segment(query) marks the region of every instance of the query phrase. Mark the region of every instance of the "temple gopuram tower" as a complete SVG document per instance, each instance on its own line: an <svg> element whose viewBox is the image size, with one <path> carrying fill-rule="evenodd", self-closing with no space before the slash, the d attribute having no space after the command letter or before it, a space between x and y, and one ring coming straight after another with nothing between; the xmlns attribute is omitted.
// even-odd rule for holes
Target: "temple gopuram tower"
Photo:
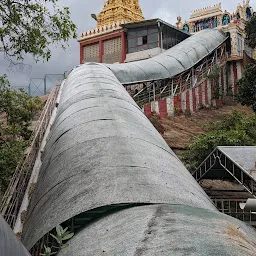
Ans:
<svg viewBox="0 0 256 256"><path fill-rule="evenodd" d="M143 21L144 19L139 3L139 0L106 0L103 8L98 15L92 14L92 16L97 22L96 28L90 30L82 33L79 40L80 46L80 63L89 62L119 63L124 62L126 55L126 37L124 29L121 25L128 23Z"/></svg>
<svg viewBox="0 0 256 256"><path fill-rule="evenodd" d="M122 22L126 23L131 22L144 20L143 14L138 2L138 0L106 0L103 8L99 15L97 17L97 27L107 26L108 25L113 23Z"/></svg>

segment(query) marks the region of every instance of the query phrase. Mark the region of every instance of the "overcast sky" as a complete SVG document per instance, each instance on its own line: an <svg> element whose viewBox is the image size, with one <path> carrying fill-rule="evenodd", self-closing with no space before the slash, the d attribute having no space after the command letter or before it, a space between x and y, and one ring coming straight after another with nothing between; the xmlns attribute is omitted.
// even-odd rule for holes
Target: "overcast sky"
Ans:
<svg viewBox="0 0 256 256"><path fill-rule="evenodd" d="M9 63L5 61L3 53L0 53L0 76L6 72L13 86L28 86L30 78L40 78L47 74L58 74L71 69L76 65L79 64L79 43L75 40L70 41L68 49L65 52L57 47L52 47L52 57L50 61L45 63L41 62L36 64L30 56L25 59L25 63L31 65L32 70L28 75L28 67L25 66L24 72L19 72L13 68L11 72L8 72ZM189 18L191 11L216 4L221 1L215 0L156 0L139 0L145 19L160 18L172 24L176 24L177 16L181 15L183 21ZM61 4L70 7L72 19L79 29L77 31L79 35L82 31L86 31L96 26L96 21L93 20L90 15L92 13L98 14L102 8L105 0L60 0ZM222 0L222 6L223 10L227 10L231 12L235 11L238 3L242 3L242 0ZM251 5L256 11L256 0L251 1Z"/></svg>

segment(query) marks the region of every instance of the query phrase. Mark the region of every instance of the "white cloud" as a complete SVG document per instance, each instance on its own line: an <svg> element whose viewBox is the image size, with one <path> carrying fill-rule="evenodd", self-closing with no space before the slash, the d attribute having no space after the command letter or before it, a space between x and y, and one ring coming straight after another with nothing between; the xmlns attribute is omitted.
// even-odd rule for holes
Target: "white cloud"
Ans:
<svg viewBox="0 0 256 256"><path fill-rule="evenodd" d="M178 15L174 13L169 11L168 9L164 8L160 8L153 14L152 18L159 18L173 25L177 22L177 17Z"/></svg>

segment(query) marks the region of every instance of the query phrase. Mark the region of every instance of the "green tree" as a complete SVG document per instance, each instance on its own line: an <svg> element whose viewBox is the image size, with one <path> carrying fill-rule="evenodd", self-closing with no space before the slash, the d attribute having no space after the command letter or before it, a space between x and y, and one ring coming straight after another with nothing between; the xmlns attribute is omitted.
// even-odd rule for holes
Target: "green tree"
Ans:
<svg viewBox="0 0 256 256"><path fill-rule="evenodd" d="M23 59L25 54L29 53L33 55L36 60L43 59L48 60L51 56L51 51L49 47L52 44L60 44L63 49L70 38L76 38L76 25L71 21L69 8L65 7L62 8L57 5L58 0L1 0L0 9L0 40L2 44L2 47L7 57L11 58L13 57L17 59Z"/></svg>
<svg viewBox="0 0 256 256"><path fill-rule="evenodd" d="M237 101L243 105L249 106L250 108L251 106L255 113L256 111L256 66L255 64L252 64L248 65L241 79L237 82L238 90L238 94L236 97Z"/></svg>
<svg viewBox="0 0 256 256"><path fill-rule="evenodd" d="M4 77L0 77L0 147L0 189L3 194L15 169L25 149L28 145L28 140L31 134L30 126L35 114L41 107L41 102L39 98L32 98L26 93L22 90L17 91L11 89L10 84L5 75Z"/></svg>
<svg viewBox="0 0 256 256"><path fill-rule="evenodd" d="M252 48L255 48L256 46L256 17L254 14L247 23L245 29L246 34L247 34L249 46Z"/></svg>
<svg viewBox="0 0 256 256"><path fill-rule="evenodd" d="M19 141L5 140L2 138L0 138L0 194L4 194L4 193L7 188L13 173L21 158L25 149L28 145L29 144L25 141Z"/></svg>
<svg viewBox="0 0 256 256"><path fill-rule="evenodd" d="M216 122L212 122L205 126L206 133L195 137L192 141L187 152L184 154L183 159L185 163L190 171L194 171L214 149L218 146L249 146L256 145L256 116L248 117L242 112L235 111L230 115L225 115L222 120Z"/></svg>
<svg viewBox="0 0 256 256"><path fill-rule="evenodd" d="M50 45L60 45L64 50L69 40L76 37L76 25L71 21L69 8L57 6L59 0L1 0L0 9L0 50L4 52L6 58L13 62L15 60L23 60L26 54L32 54L35 60L49 60L51 56ZM35 113L40 106L39 99L31 97L22 90L19 91L11 90L10 84L5 75L0 77L0 150L0 190L4 191L19 160L27 146L27 141L30 136L31 132L29 128Z"/></svg>

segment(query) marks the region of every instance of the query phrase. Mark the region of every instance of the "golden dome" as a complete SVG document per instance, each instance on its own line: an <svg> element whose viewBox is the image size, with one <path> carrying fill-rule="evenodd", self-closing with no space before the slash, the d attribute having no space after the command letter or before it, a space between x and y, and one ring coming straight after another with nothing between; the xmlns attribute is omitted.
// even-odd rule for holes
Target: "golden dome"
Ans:
<svg viewBox="0 0 256 256"><path fill-rule="evenodd" d="M106 0L103 8L99 15L97 17L97 27L103 26L118 22L126 22L124 23L139 21L144 20L144 19L141 8L140 8L138 0Z"/></svg>

